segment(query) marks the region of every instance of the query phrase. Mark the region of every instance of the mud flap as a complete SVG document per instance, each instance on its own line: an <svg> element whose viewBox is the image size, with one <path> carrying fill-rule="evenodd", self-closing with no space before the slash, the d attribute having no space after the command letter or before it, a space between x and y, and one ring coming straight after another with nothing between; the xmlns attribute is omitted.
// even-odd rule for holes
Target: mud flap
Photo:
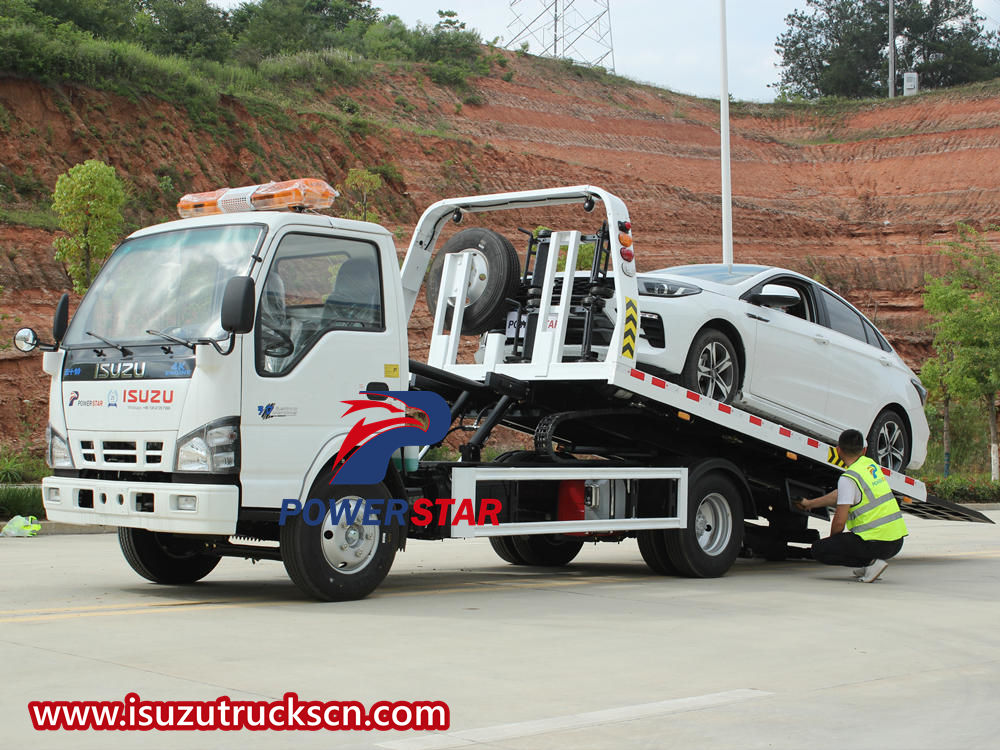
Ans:
<svg viewBox="0 0 1000 750"><path fill-rule="evenodd" d="M924 502L897 494L897 500L902 511L921 518L936 520L942 520L961 521L991 524L995 522L979 511L929 494Z"/></svg>

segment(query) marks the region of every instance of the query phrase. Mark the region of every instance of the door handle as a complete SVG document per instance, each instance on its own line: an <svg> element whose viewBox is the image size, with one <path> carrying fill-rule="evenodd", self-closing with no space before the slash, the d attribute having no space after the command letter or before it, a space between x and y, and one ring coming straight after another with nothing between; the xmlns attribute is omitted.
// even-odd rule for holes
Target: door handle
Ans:
<svg viewBox="0 0 1000 750"><path fill-rule="evenodd" d="M815 341L820 344L825 345L830 343L830 339L824 336L817 335L813 337Z"/></svg>
<svg viewBox="0 0 1000 750"><path fill-rule="evenodd" d="M758 315L747 312L746 314L748 318L767 323L771 320Z"/></svg>
<svg viewBox="0 0 1000 750"><path fill-rule="evenodd" d="M891 367L892 363L889 359L885 358L880 358L880 360L881 364L887 367Z"/></svg>
<svg viewBox="0 0 1000 750"><path fill-rule="evenodd" d="M366 385L365 389L369 396L369 399L374 400L383 401L387 399L387 396L375 395L380 391L388 391L389 387L387 383L375 381L371 381Z"/></svg>

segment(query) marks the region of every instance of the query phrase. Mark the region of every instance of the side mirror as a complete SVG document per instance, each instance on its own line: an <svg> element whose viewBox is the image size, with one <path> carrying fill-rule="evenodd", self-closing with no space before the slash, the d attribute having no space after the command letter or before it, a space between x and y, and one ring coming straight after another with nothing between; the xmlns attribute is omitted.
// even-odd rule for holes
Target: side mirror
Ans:
<svg viewBox="0 0 1000 750"><path fill-rule="evenodd" d="M64 293L57 304L53 321L53 333L54 343L58 346L64 338L68 325L69 295Z"/></svg>
<svg viewBox="0 0 1000 750"><path fill-rule="evenodd" d="M226 286L222 302L221 317L222 328L229 333L242 334L250 332L253 327L255 308L255 285L253 279L247 276L237 276L230 279Z"/></svg>
<svg viewBox="0 0 1000 750"><path fill-rule="evenodd" d="M16 348L21 351L27 353L32 351L39 346L39 341L36 332L30 328L22 328L16 332L13 338L13 342Z"/></svg>
<svg viewBox="0 0 1000 750"><path fill-rule="evenodd" d="M776 284L765 284L761 291L750 296L749 301L755 305L783 310L795 306L801 302L801 297L795 289L787 286Z"/></svg>

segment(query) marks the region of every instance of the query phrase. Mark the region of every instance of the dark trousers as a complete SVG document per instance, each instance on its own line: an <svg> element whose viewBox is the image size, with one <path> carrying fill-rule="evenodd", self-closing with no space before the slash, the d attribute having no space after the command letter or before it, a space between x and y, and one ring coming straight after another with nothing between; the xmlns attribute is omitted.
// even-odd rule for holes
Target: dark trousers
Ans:
<svg viewBox="0 0 1000 750"><path fill-rule="evenodd" d="M856 534L849 532L842 532L812 543L812 557L823 564L853 567L861 567L869 565L876 559L887 560L898 554L903 545L903 538L891 541L864 540Z"/></svg>

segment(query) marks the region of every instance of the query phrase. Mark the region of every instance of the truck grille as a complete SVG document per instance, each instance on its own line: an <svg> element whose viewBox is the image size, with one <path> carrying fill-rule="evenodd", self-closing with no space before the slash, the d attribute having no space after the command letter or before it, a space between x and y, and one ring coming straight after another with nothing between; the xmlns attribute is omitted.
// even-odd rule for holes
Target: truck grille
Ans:
<svg viewBox="0 0 1000 750"><path fill-rule="evenodd" d="M164 440L111 440L101 441L89 439L79 441L80 452L84 462L96 466L104 465L109 467L126 466L137 468L158 468L163 464Z"/></svg>

